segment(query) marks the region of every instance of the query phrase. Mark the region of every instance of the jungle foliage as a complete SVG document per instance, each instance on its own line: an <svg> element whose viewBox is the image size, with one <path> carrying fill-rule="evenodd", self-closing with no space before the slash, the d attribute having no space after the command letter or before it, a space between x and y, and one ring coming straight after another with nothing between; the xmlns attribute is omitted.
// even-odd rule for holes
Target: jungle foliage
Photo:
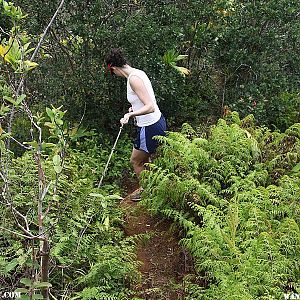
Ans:
<svg viewBox="0 0 300 300"><path fill-rule="evenodd" d="M75 150L69 149L64 158L64 167L57 179L56 156L49 154L44 154L43 166L47 181L51 184L47 194L43 200L45 209L49 211L44 215L44 227L49 240L49 247L50 255L49 270L50 276L49 283L41 282L39 275L41 271L39 261L45 253L41 252L38 239L27 239L14 233L3 231L1 235L0 277L2 288L20 291L25 300L27 295L39 300L40 290L47 285L51 287L50 298L65 299L128 299L130 283L138 280L140 275L137 270L138 263L135 256L135 240L125 237L122 229L123 215L117 205L120 200L120 196L116 195L119 187L106 185L99 189L95 188L95 184L105 163L103 159L107 158L105 147L98 147L90 148L91 143L95 144L95 140L81 144L79 149ZM31 152L27 152L21 157L12 160L10 169L7 175L7 181L9 181L13 208L26 217L30 231L34 234L38 233L37 214L37 208L38 188L36 183L38 177L36 165ZM1 227L15 231L15 221L13 212L2 204ZM109 174L110 179L122 176L123 166L112 163ZM1 147L2 163L4 159L4 151ZM22 223L22 219L17 221Z"/></svg>
<svg viewBox="0 0 300 300"><path fill-rule="evenodd" d="M300 248L299 217L300 179L299 70L299 16L300 2L296 0L240 1L120 1L66 1L39 48L42 34L58 5L55 1L19 1L11 2L0 0L0 178L0 231L0 288L21 291L23 299L125 299L132 297L131 285L140 279L135 253L135 240L124 236L122 228L124 220L118 205L120 198L120 179L129 165L131 146L127 135L120 140L103 187L96 188L107 158L119 119L128 108L124 82L110 77L103 66L104 57L111 47L119 46L124 49L133 65L146 71L152 80L159 104L173 129L183 124L182 132L172 132L160 139L162 144L158 157L143 174L144 202L150 210L174 221L181 226L183 237L181 242L193 255L197 274L186 278L186 299L282 299L283 293L299 293L299 266ZM225 118L210 127L198 124L215 122L222 114Z"/></svg>
<svg viewBox="0 0 300 300"><path fill-rule="evenodd" d="M271 131L265 127L255 127L252 114L241 120L235 111L226 120L220 119L218 123L205 132L193 130L188 124L184 124L181 132L170 132L167 137L159 137L162 143L161 154L143 175L144 202L152 212L171 219L181 226L183 236L181 243L193 254L197 278L187 278L187 291L189 300L204 299L282 299L285 293L300 293L299 272L300 244L299 218L300 214L300 123L294 124L283 133Z"/></svg>
<svg viewBox="0 0 300 300"><path fill-rule="evenodd" d="M49 56L32 74L30 84L31 100L40 105L64 105L74 120L78 120L85 110L85 122L100 131L115 127L119 118L128 108L125 96L125 82L108 76L103 65L105 57L111 47L122 47L133 66L144 69L152 80L159 104L170 125L177 127L186 122L196 123L200 121L211 122L218 119L223 113L226 106L244 116L251 112L259 122L284 130L299 120L300 103L299 88L300 51L298 46L300 41L299 22L300 1L296 0L274 0L242 1L238 0L196 1L127 1L122 0L106 1L87 1L74 0L66 2L62 13L51 29L40 57ZM38 1L16 0L15 3L21 6L31 16L26 25L29 33L35 35L42 32L57 6L56 1L44 1L44 5L40 5ZM171 51L180 55L188 55L186 60L174 62L180 67L186 67L191 73L185 77L164 60L165 55Z"/></svg>
<svg viewBox="0 0 300 300"><path fill-rule="evenodd" d="M5 16L6 28L3 32L5 36L1 41L0 52L1 59L0 90L2 101L0 111L0 186L1 190L0 203L1 214L0 221L0 289L1 297L8 292L18 292L23 299L127 299L131 293L130 285L139 279L138 264L135 253L135 240L125 237L122 229L123 223L123 214L118 206L120 199L120 190L117 184L128 164L126 157L130 156L131 146L124 134L117 153L121 158L112 160L109 171L105 179L106 185L96 188L99 179L103 171L110 147L109 139L104 135L95 136L95 132L84 130L80 124L70 124L65 121L66 111L59 107L47 107L43 110L33 112L30 107L24 81L38 64L33 60L39 48L31 47L32 39L22 28L22 21L26 16L21 9L6 1L1 1L1 16ZM15 145L22 149L21 154Z"/></svg>

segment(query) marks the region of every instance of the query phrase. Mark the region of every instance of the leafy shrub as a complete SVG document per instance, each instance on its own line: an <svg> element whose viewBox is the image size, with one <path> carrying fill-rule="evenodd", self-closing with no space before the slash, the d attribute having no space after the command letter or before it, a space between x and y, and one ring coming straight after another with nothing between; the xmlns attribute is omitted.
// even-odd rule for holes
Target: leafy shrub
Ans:
<svg viewBox="0 0 300 300"><path fill-rule="evenodd" d="M77 142L81 149L69 149L65 156L64 167L57 184L55 196L50 188L44 199L45 208L51 208L44 221L50 238L51 270L50 281L52 285L51 293L59 298L75 296L85 299L125 299L130 292L131 283L139 280L138 265L135 255L135 242L130 239L126 239L122 230L123 218L122 212L118 207L120 197L114 194L118 188L114 185L104 185L100 190L96 188L97 181L106 162L109 145L97 146L94 139ZM4 285L14 288L20 286L20 276L29 278L38 258L38 242L25 240L21 237L11 236L8 232L4 232L0 244L1 250L0 277ZM11 183L11 195L15 208L27 217L29 225L33 232L37 232L36 218L37 214L36 205L38 190L36 183L37 173L35 162L30 152L26 152L21 156L13 159L8 176ZM108 183L121 174L126 160L125 155L130 156L125 147L119 150L124 157L117 162L113 162L108 171ZM45 156L43 165L48 181L55 183L57 174L53 168L53 154ZM13 229L14 223L9 210L3 209L0 226Z"/></svg>
<svg viewBox="0 0 300 300"><path fill-rule="evenodd" d="M142 173L142 181L145 189L144 202L150 210L172 219L181 226L185 237L180 241L193 255L198 276L207 286L201 287L191 283L191 291L187 293L187 299L281 299L284 292L299 292L299 268L300 246L299 214L300 180L295 171L300 161L299 140L299 124L293 124L285 133L273 132L263 127L255 127L251 117L240 120L238 114L234 113L226 120L219 120L216 126L211 126L208 134L198 133L186 124L181 133L170 133L165 137L159 137L163 144L160 150L161 156Z"/></svg>

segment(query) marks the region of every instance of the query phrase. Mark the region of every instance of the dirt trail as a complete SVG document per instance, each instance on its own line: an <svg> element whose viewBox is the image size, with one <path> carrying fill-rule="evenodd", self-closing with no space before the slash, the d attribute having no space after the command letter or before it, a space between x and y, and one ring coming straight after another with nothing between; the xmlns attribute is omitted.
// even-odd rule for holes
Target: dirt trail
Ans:
<svg viewBox="0 0 300 300"><path fill-rule="evenodd" d="M184 288L182 283L182 279L184 275L192 271L192 263L186 252L178 245L179 239L177 233L170 229L171 223L156 217L150 216L146 209L138 202L130 201L130 194L122 201L121 205L126 214L126 218L125 233L129 236L145 233L149 237L140 243L137 252L137 258L142 263L140 269L142 276L142 282L134 287L137 297L147 300L175 300L184 299Z"/></svg>

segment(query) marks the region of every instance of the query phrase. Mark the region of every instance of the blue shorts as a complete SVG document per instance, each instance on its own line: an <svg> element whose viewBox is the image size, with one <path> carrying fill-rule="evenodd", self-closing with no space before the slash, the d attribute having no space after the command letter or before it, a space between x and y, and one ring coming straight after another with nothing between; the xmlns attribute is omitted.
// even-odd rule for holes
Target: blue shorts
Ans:
<svg viewBox="0 0 300 300"><path fill-rule="evenodd" d="M167 133L165 133L166 129L166 123L165 119L163 115L161 115L161 118L155 123L151 125L143 127L138 127L137 132L137 137L134 142L134 147L135 149L144 151L150 154L156 153L155 152L155 151L158 145L158 140L154 139L153 138L153 137L159 135L159 136L163 136Z"/></svg>

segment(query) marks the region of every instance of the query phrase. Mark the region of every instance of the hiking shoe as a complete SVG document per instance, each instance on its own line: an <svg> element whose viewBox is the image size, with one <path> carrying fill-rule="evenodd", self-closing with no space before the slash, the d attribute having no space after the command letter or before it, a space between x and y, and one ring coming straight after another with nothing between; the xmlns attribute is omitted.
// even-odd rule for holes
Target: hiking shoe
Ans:
<svg viewBox="0 0 300 300"><path fill-rule="evenodd" d="M142 201L141 200L141 194L142 193L138 192L136 193L130 197L130 200L134 202Z"/></svg>
<svg viewBox="0 0 300 300"><path fill-rule="evenodd" d="M143 192L143 188L140 188L138 189L131 194L130 199L132 201L136 202L141 201L141 193Z"/></svg>

